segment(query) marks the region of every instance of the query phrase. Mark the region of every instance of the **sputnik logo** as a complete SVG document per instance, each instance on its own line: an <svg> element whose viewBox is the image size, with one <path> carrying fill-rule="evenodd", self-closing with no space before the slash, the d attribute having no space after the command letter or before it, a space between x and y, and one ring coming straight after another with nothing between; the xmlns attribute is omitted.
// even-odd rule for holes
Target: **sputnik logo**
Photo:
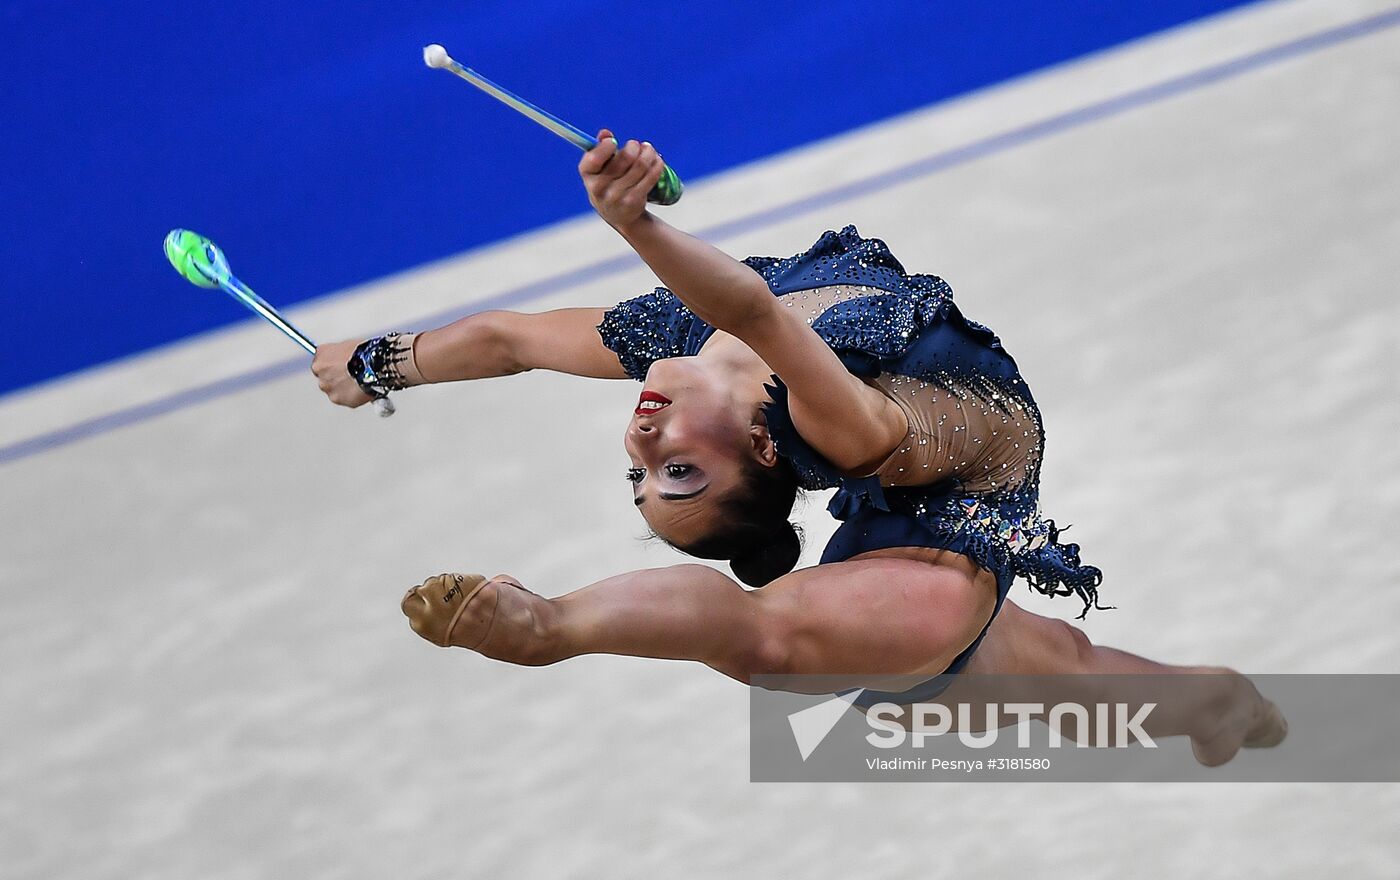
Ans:
<svg viewBox="0 0 1400 880"><path fill-rule="evenodd" d="M811 754L830 733L851 705L865 689L858 689L788 715L788 721L803 762L807 760Z"/></svg>

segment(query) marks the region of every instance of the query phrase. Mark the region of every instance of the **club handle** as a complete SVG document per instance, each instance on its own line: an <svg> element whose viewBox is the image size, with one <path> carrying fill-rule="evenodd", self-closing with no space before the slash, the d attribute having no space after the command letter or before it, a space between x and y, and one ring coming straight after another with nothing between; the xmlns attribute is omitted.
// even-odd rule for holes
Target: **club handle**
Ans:
<svg viewBox="0 0 1400 880"><path fill-rule="evenodd" d="M682 196L684 189L683 183L679 177L668 165L664 169L661 176L646 198L648 202L664 206L675 204Z"/></svg>

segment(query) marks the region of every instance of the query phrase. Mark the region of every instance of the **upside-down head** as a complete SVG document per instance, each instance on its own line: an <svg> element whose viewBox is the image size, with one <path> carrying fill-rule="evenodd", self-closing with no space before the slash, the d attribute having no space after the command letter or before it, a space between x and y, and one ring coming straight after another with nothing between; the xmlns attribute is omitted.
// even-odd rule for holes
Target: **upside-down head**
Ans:
<svg viewBox="0 0 1400 880"><path fill-rule="evenodd" d="M797 476L785 459L778 456L759 407L735 396L735 388L697 366L692 358L673 358L654 362L623 441L632 464L627 475L633 486L634 500L654 534L681 551L699 558L728 560L737 578L752 586L761 586L793 569L801 552L800 536L788 519L798 492Z"/></svg>

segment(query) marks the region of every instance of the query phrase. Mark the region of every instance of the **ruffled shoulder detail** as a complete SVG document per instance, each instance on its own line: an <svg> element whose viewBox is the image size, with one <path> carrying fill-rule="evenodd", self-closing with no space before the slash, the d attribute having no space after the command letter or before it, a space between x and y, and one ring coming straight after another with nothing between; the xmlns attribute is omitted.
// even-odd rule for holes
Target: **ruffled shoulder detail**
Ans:
<svg viewBox="0 0 1400 880"><path fill-rule="evenodd" d="M597 328L604 345L618 355L619 360L629 377L642 381L653 362L660 359L695 355L714 329L703 322L670 291L663 287L656 287L652 292L627 300L608 310Z"/></svg>
<svg viewBox="0 0 1400 880"><path fill-rule="evenodd" d="M839 232L827 230L807 251L787 258L765 257L751 257L743 261L760 274L776 295L838 284L868 285L896 292L901 291L913 279L933 279L935 276L909 276L881 239L862 239L854 225L848 225Z"/></svg>
<svg viewBox="0 0 1400 880"><path fill-rule="evenodd" d="M848 300L829 309L813 323L813 328L859 376L879 372L873 361L897 359L905 355L922 330L940 322L962 326L983 348L1002 349L1001 341L991 329L965 317L954 303L952 287L941 277L925 274L908 274L881 239L861 237L853 224L837 232L827 230L809 250L788 258L752 257L743 261L762 276L775 295L836 285L864 286L885 292Z"/></svg>
<svg viewBox="0 0 1400 880"><path fill-rule="evenodd" d="M834 285L863 285L895 293L921 293L951 297L951 288L938 276L923 274L908 274L883 240L876 238L862 238L854 225L848 225L838 232L828 230L806 251L787 258L751 257L743 261L761 275L776 295Z"/></svg>

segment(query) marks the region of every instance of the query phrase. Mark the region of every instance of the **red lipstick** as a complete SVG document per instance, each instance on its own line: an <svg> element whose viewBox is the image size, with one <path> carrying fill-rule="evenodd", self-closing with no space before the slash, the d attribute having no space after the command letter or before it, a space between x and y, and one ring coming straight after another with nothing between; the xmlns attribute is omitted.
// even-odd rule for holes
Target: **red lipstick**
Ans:
<svg viewBox="0 0 1400 880"><path fill-rule="evenodd" d="M634 411L637 416L654 414L672 403L670 399L654 391L646 390L640 394L638 405Z"/></svg>

